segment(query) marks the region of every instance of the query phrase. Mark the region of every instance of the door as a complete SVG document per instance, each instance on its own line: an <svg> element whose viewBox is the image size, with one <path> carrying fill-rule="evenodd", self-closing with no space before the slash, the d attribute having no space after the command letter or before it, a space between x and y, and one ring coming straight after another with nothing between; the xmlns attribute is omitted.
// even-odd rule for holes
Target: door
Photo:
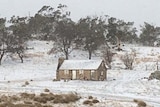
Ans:
<svg viewBox="0 0 160 107"><path fill-rule="evenodd" d="M72 79L76 79L76 70L73 70L72 73Z"/></svg>
<svg viewBox="0 0 160 107"><path fill-rule="evenodd" d="M91 70L91 80L95 80L95 71L93 70Z"/></svg>

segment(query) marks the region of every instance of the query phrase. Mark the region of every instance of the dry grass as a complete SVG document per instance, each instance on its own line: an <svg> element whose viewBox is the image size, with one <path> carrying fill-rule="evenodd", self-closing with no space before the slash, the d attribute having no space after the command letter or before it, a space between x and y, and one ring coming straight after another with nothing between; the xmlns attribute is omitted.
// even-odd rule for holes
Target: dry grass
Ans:
<svg viewBox="0 0 160 107"><path fill-rule="evenodd" d="M34 98L34 101L36 101L40 103L47 103L47 100L45 98L38 96Z"/></svg>
<svg viewBox="0 0 160 107"><path fill-rule="evenodd" d="M65 94L59 95L55 95L55 99L54 99L53 103L66 103L75 102L79 100L81 98L76 94L70 93L72 94Z"/></svg>
<svg viewBox="0 0 160 107"><path fill-rule="evenodd" d="M75 102L81 98L76 94L72 93L68 94L60 94L46 93L42 93L39 95L32 94L26 93L22 93L20 94L19 94L11 96L2 95L0 98L0 107L53 107L53 106L49 104L57 103L62 104L67 103L67 104L71 102Z"/></svg>
<svg viewBox="0 0 160 107"><path fill-rule="evenodd" d="M22 99L18 96L14 95L10 97L10 100L14 102L19 101Z"/></svg>
<svg viewBox="0 0 160 107"><path fill-rule="evenodd" d="M50 105L49 105L45 105L42 107L54 107Z"/></svg>
<svg viewBox="0 0 160 107"><path fill-rule="evenodd" d="M83 102L83 104L92 106L94 104L99 103L99 100L95 99L94 100L92 96L89 96L88 99Z"/></svg>
<svg viewBox="0 0 160 107"><path fill-rule="evenodd" d="M8 101L7 102L0 104L0 107L16 107L14 104Z"/></svg>
<svg viewBox="0 0 160 107"><path fill-rule="evenodd" d="M8 96L4 95L2 95L0 99L1 99L1 102L5 102L9 100Z"/></svg>
<svg viewBox="0 0 160 107"><path fill-rule="evenodd" d="M21 98L28 99L34 99L35 95L35 94L23 93L20 94Z"/></svg>
<svg viewBox="0 0 160 107"><path fill-rule="evenodd" d="M35 107L44 107L40 104L42 103L35 102Z"/></svg>
<svg viewBox="0 0 160 107"><path fill-rule="evenodd" d="M28 104L32 105L32 102L28 101L24 101L24 104Z"/></svg>
<svg viewBox="0 0 160 107"><path fill-rule="evenodd" d="M13 107L35 107L35 105L31 105L31 104L16 104ZM11 107L12 107L12 106Z"/></svg>

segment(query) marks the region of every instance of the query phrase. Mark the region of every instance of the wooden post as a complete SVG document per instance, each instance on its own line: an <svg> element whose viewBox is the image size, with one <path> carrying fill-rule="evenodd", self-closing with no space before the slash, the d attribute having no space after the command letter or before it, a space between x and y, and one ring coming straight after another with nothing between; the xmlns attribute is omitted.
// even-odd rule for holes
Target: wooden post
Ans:
<svg viewBox="0 0 160 107"><path fill-rule="evenodd" d="M156 63L157 68L156 66L157 72L159 69L158 64L158 60Z"/></svg>

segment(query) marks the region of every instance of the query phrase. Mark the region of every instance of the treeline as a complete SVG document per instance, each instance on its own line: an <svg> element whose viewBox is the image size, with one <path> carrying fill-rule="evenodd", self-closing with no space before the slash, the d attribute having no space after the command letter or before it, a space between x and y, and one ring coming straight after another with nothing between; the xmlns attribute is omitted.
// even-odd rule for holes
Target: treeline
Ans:
<svg viewBox="0 0 160 107"><path fill-rule="evenodd" d="M116 18L107 16L89 16L82 18L80 18L77 22L73 21L70 17L71 12L67 11L66 5L59 4L56 9L50 6L44 6L32 17L23 17L15 16L11 17L9 21L4 18L0 18L0 65L4 55L7 53L17 53L23 64L23 56L24 52L27 48L26 43L29 40L36 39L41 40L54 41L57 45L59 50L61 50L65 55L67 60L71 51L75 48L82 48L88 51L89 59L91 59L93 52L99 47L103 45L107 48L107 50L113 46L117 47L117 50L121 51L121 43L137 43L150 46L153 46L158 37L160 32L160 28L145 22L143 26L141 26L141 30L140 35L137 35L137 30L134 26L134 22L125 22L124 20L120 20ZM6 26L6 23L9 23L9 26Z"/></svg>

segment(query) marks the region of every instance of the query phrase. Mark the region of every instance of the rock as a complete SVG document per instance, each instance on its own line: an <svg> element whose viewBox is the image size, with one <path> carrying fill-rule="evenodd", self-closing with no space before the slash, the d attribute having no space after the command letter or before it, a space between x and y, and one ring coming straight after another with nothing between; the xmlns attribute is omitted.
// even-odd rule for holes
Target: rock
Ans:
<svg viewBox="0 0 160 107"><path fill-rule="evenodd" d="M160 71L156 71L150 74L152 75L149 76L149 80L154 79L160 80Z"/></svg>

